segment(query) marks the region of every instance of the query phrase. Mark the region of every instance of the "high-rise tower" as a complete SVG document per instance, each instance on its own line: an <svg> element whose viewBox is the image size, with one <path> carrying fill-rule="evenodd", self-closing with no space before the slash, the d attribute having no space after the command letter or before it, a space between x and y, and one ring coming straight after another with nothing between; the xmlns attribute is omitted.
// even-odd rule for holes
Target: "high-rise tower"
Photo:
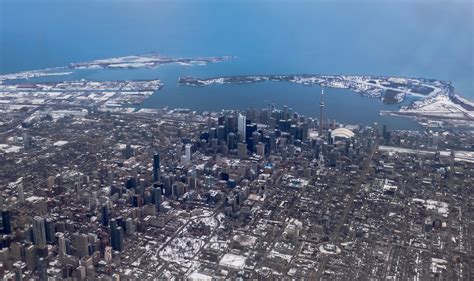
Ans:
<svg viewBox="0 0 474 281"><path fill-rule="evenodd" d="M241 114L239 114L238 119L238 131L240 135L240 141L245 142L246 138L246 116Z"/></svg>
<svg viewBox="0 0 474 281"><path fill-rule="evenodd" d="M323 115L324 103L323 99L324 93L324 89L322 85L321 87L320 104L320 118L319 122L320 126L319 131L319 135L322 136L323 130Z"/></svg>
<svg viewBox="0 0 474 281"><path fill-rule="evenodd" d="M47 241L46 240L46 236L45 219L41 217L37 216L35 216L33 220L33 240L35 245L38 245L45 246Z"/></svg>
<svg viewBox="0 0 474 281"><path fill-rule="evenodd" d="M11 218L10 211L6 210L3 210L1 213L3 229L3 233L6 234L10 234L12 231L11 222Z"/></svg>
<svg viewBox="0 0 474 281"><path fill-rule="evenodd" d="M153 157L153 182L157 182L159 180L160 164L160 157L159 153L155 153Z"/></svg>

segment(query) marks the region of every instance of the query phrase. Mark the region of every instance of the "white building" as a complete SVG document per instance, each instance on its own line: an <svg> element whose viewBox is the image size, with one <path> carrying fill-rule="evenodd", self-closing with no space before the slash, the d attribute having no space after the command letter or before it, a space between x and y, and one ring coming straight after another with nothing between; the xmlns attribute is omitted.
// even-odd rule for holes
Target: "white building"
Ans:
<svg viewBox="0 0 474 281"><path fill-rule="evenodd" d="M240 135L240 141L245 141L246 139L246 116L241 114L239 114L238 119L238 131Z"/></svg>
<svg viewBox="0 0 474 281"><path fill-rule="evenodd" d="M189 164L191 161L191 152L192 144L186 144L185 147L185 155L182 156L181 159L182 164L185 165Z"/></svg>

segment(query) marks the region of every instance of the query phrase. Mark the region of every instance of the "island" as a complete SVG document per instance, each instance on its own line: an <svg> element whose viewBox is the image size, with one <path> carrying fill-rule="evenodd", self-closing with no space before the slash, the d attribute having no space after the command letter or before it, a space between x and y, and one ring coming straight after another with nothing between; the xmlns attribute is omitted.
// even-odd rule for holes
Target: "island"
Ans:
<svg viewBox="0 0 474 281"><path fill-rule="evenodd" d="M144 55L136 55L95 60L87 62L75 63L69 65L68 68L73 69L124 69L147 68L151 68L159 66L159 65L176 63L182 65L205 65L209 63L214 63L232 59L235 57L231 56L204 57L188 58L174 58L166 57L156 54L148 54Z"/></svg>
<svg viewBox="0 0 474 281"><path fill-rule="evenodd" d="M474 128L474 103L456 94L451 82L447 81L423 78L398 77L365 75L332 75L310 74L290 74L288 75L249 75L214 77L210 78L180 77L178 81L179 85L200 87L221 84L232 84L255 83L268 81L297 83L307 85L317 85L327 87L348 89L370 98L376 98L387 104L400 104L410 97L414 100L407 105L401 105L398 111L380 111L382 115L400 116L414 118L417 122L426 127Z"/></svg>
<svg viewBox="0 0 474 281"><path fill-rule="evenodd" d="M198 57L192 58L174 58L163 56L156 54L145 54L143 55L134 55L95 60L91 61L74 63L64 66L54 67L36 70L31 70L8 74L0 74L0 84L2 84L8 80L29 80L27 79L49 76L60 76L73 74L72 70L95 69L128 69L153 68L165 64L177 64L185 66L202 65L206 65L210 63L216 63L236 58L233 56Z"/></svg>

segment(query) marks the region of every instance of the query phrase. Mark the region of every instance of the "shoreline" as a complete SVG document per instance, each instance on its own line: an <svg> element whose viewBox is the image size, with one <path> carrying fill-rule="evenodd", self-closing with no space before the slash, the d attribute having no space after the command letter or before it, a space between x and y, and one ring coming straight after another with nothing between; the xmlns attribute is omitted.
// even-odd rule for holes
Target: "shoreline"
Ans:
<svg viewBox="0 0 474 281"><path fill-rule="evenodd" d="M431 127L437 124L441 127L448 127L455 128L462 126L467 128L474 129L474 109L474 104L466 98L454 94L454 89L450 81L422 78L396 77L377 75L332 75L310 74L291 74L287 75L241 75L206 78L184 77L179 78L178 84L183 86L200 87L228 84L244 84L266 82L288 82L312 86L317 85L323 87L347 89L366 97L378 99L387 104L401 104L409 98L414 98L408 106L400 106L399 111L394 111L389 114L381 111L380 115L407 117L412 118L421 125L425 127Z"/></svg>

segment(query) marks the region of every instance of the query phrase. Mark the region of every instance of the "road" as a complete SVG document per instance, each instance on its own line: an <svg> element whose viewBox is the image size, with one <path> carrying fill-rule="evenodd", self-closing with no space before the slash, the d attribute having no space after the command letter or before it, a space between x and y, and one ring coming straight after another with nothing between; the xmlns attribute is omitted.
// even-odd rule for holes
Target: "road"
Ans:
<svg viewBox="0 0 474 281"><path fill-rule="evenodd" d="M362 173L361 174L352 190L351 196L346 207L343 212L343 214L340 218L337 224L336 228L331 236L330 241L335 244L337 243L339 238L340 232L343 226L347 219L348 214L352 208L356 194L357 194L366 178L366 175L370 167L370 164L376 151L378 150L378 139L374 142L374 146L371 151L369 156L363 165ZM329 255L324 255L323 258L319 266L314 279L316 280L320 280L324 272L326 267L329 260Z"/></svg>

